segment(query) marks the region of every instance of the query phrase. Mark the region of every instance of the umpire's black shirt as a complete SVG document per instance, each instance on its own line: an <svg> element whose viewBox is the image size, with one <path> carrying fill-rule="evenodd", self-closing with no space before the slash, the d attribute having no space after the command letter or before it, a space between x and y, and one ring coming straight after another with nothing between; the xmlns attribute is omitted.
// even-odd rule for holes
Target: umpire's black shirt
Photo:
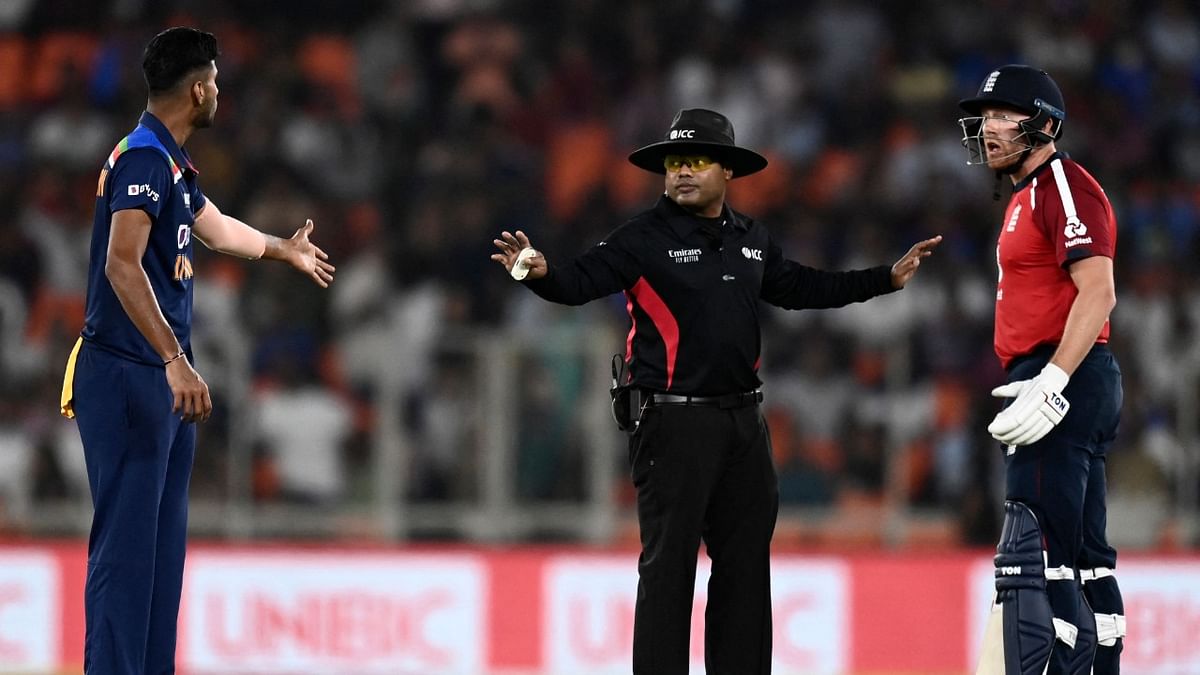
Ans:
<svg viewBox="0 0 1200 675"><path fill-rule="evenodd" d="M577 305L624 290L632 325L627 341L626 357L634 385L648 390L700 396L712 396L752 391L762 384L757 375L761 343L759 299L786 309L839 307L893 291L889 266L842 272L825 272L785 259L764 225L725 206L716 220L691 214L664 195L653 208L637 215L584 254L563 265L552 266L547 276L524 283L539 296L557 303Z"/></svg>

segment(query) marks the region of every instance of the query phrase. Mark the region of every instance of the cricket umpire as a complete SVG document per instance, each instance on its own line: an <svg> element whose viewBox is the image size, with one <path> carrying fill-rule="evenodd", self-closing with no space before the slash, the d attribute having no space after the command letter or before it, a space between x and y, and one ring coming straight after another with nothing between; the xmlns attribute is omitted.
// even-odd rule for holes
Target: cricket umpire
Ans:
<svg viewBox="0 0 1200 675"><path fill-rule="evenodd" d="M563 264L551 266L523 232L502 232L493 257L541 298L557 303L577 305L623 291L631 321L624 357L627 373L619 384L632 392L636 411L628 448L642 544L634 628L633 673L647 675L688 673L690 620L698 550L702 540L712 561L705 625L705 663L710 675L746 675L770 672L772 641L770 586L770 546L778 510L777 481L766 424L760 410L760 300L788 309L839 307L901 289L940 240L939 236L918 243L893 265L845 272L820 271L786 259L764 224L727 206L727 181L763 170L768 161L757 152L735 145L733 126L725 116L702 108L679 111L662 141L638 149L628 157L635 166L665 176L665 192L656 205L632 218L587 252Z"/></svg>

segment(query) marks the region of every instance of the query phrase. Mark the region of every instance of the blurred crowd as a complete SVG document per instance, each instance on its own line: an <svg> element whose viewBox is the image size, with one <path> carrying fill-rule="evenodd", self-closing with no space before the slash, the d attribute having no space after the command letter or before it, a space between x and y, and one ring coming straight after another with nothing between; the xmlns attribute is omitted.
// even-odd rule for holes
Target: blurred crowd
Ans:
<svg viewBox="0 0 1200 675"><path fill-rule="evenodd" d="M628 322L621 297L576 310L544 306L487 259L496 233L521 228L553 263L581 252L656 198L661 180L626 163L628 151L659 138L681 107L712 107L733 119L739 143L769 156L770 169L732 184L731 205L768 223L789 258L836 270L893 262L917 239L942 233L945 243L902 293L837 311L767 312L763 376L784 505L846 510L898 497L915 511L946 514L962 543L990 543L995 537L999 449L983 429L998 406L987 394L1004 377L991 350L995 239L1008 189L985 170L965 166L956 106L996 65L1025 61L1050 71L1065 92L1067 116L1061 147L1097 176L1117 210L1120 227L1113 346L1122 364L1126 397L1121 434L1109 466L1111 492L1159 503L1163 526L1146 534L1145 545L1195 544L1170 540L1169 516L1194 497L1200 316L1200 190L1200 7L1182 0L907 2L751 0L371 0L355 2L13 0L0 13L0 504L79 497L81 472L77 432L56 416L62 366L81 325L96 176L112 146L133 127L145 101L140 51L151 36L168 25L191 24L218 35L220 100L216 126L188 140L203 190L223 209L270 233L288 237L308 216L340 271L327 293L283 268L197 253L197 342L244 335L254 415L254 499L324 504L353 498L372 473L368 448L382 416L396 414L416 449L405 489L414 500L453 501L473 489L455 478L469 447L480 442L471 399L473 357L445 348L450 334L507 331L531 336L612 330L616 352ZM580 464L568 417L583 368L607 368L606 361L525 371L523 413L532 433L519 453L519 490L530 499L570 499L580 486L554 472ZM200 434L193 494L221 495L222 415L220 377L199 362L218 396L217 419ZM402 410L381 410L375 388L382 363L398 377L404 395Z"/></svg>

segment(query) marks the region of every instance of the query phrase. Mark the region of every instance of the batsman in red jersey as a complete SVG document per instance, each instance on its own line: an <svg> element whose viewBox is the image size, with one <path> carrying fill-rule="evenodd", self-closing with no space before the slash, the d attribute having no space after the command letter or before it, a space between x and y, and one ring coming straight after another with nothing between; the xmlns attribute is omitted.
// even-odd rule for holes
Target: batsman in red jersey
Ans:
<svg viewBox="0 0 1200 675"><path fill-rule="evenodd" d="M1123 604L1114 574L1117 552L1106 542L1106 455L1116 435L1122 401L1121 373L1108 345L1110 313L1116 303L1113 267L1117 230L1113 209L1097 180L1054 145L1062 134L1067 111L1059 88L1046 72L1024 65L1007 65L990 72L975 96L959 103L969 116L959 120L971 164L988 166L1001 181L1007 175L1014 186L997 243L998 276L994 340L995 350L1008 374L1008 383L991 392L1008 403L987 429L1004 446L1006 471L1005 518L996 557L996 600L979 673L1103 675L1118 673L1125 628Z"/></svg>

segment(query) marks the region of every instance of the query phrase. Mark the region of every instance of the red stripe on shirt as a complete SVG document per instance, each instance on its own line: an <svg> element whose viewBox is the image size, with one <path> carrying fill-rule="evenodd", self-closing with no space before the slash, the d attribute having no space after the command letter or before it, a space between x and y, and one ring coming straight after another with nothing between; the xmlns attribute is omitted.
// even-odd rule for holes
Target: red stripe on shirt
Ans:
<svg viewBox="0 0 1200 675"><path fill-rule="evenodd" d="M673 379L673 374L678 351L679 331L677 321L662 299L642 276L629 291L633 297L651 319L664 342L666 353L666 389L670 389Z"/></svg>
<svg viewBox="0 0 1200 675"><path fill-rule="evenodd" d="M637 329L636 318L633 309L633 296L628 290L625 294L627 298L627 309L631 322L631 327L627 336L625 359L626 364L631 363L632 355L632 343Z"/></svg>

